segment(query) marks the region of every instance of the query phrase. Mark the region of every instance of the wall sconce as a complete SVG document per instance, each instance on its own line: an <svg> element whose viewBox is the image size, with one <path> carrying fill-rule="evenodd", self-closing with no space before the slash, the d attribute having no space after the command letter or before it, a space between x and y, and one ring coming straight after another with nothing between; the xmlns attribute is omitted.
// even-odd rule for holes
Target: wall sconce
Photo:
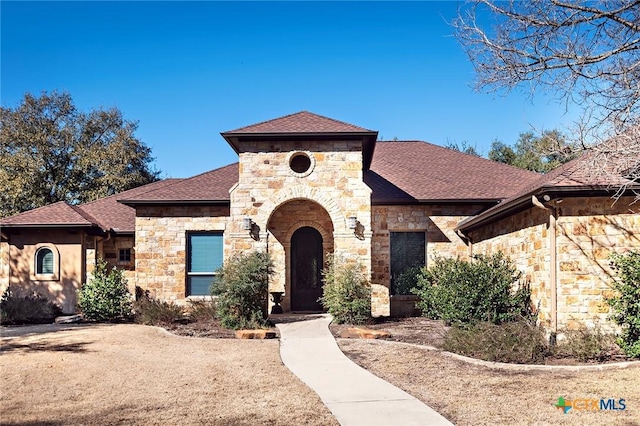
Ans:
<svg viewBox="0 0 640 426"><path fill-rule="evenodd" d="M356 229L357 227L358 222L356 216L349 216L348 219L347 226L348 224L348 229Z"/></svg>
<svg viewBox="0 0 640 426"><path fill-rule="evenodd" d="M255 240L258 241L260 238L260 227L249 217L245 217L242 221L242 226L243 230L248 231L249 231L249 235Z"/></svg>

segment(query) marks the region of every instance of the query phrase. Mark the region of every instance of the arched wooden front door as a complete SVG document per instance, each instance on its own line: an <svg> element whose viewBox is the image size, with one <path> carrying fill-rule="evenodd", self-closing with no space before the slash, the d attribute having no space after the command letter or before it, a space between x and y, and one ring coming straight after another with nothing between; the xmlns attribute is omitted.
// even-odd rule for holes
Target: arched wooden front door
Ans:
<svg viewBox="0 0 640 426"><path fill-rule="evenodd" d="M321 273L323 262L323 243L321 234L315 229L311 227L302 227L294 232L291 239L291 311L321 311L322 307L318 300L322 295L322 278Z"/></svg>

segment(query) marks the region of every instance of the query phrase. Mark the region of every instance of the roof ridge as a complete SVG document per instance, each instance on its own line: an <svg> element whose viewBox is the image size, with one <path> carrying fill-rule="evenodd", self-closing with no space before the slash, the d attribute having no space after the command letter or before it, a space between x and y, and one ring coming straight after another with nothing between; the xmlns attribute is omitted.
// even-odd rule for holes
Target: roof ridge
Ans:
<svg viewBox="0 0 640 426"><path fill-rule="evenodd" d="M66 203L69 207L70 207L77 213L85 219L95 225L100 226L103 230L107 230L103 223L87 212L86 212L82 209L80 205L73 205Z"/></svg>
<svg viewBox="0 0 640 426"><path fill-rule="evenodd" d="M250 129L267 125L272 124L276 122L285 121L294 117L304 115L311 116L311 118L318 118L329 121L334 124L338 124L353 129L352 132L376 132L373 130L369 129L350 123L319 114L307 110L304 110L274 118L243 126L233 130L225 131L220 134L225 135L237 133L243 133ZM320 131L313 131L310 133L333 133L335 132ZM275 131L272 132L266 131L263 133L279 133ZM299 133L306 133L304 130ZM342 131L335 131L340 132Z"/></svg>
<svg viewBox="0 0 640 426"><path fill-rule="evenodd" d="M138 190L146 186L151 185L157 184L161 182L164 182L176 180L179 181L187 178L165 178L136 187L120 192L110 195L103 197L98 198L94 200L79 204L78 206L88 206L114 197L118 197L130 192ZM143 193L154 190L155 189L149 189L148 191L140 192Z"/></svg>
<svg viewBox="0 0 640 426"><path fill-rule="evenodd" d="M236 129L228 131L222 133L233 133L239 130L247 128L261 125L275 121L291 117L298 114L305 113L310 113L309 111L303 110L304 111L300 111L293 113L288 114L283 116L265 120L258 122L246 125Z"/></svg>

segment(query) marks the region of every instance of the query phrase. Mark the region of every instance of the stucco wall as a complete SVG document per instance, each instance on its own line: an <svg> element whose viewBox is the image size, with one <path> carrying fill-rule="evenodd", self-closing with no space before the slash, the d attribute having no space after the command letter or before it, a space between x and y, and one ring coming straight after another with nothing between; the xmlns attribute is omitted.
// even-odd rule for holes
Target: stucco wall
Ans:
<svg viewBox="0 0 640 426"><path fill-rule="evenodd" d="M186 296L186 237L187 231L226 231L228 221L229 207L207 206L181 206L153 207L138 207L136 220L135 261L135 284L143 289L148 290L153 297L169 300L184 301Z"/></svg>
<svg viewBox="0 0 640 426"><path fill-rule="evenodd" d="M77 292L83 281L84 266L83 249L83 235L81 231L54 230L25 230L17 234L10 235L9 243L4 246L8 248L10 260L2 267L9 276L8 284L16 294L29 295L35 292L59 304L65 313L76 313ZM54 252L55 269L56 275L46 278L35 274L35 252L44 245Z"/></svg>
<svg viewBox="0 0 640 426"><path fill-rule="evenodd" d="M4 293L9 284L9 275L10 271L9 264L10 260L9 253L9 243L6 241L0 241L0 292Z"/></svg>

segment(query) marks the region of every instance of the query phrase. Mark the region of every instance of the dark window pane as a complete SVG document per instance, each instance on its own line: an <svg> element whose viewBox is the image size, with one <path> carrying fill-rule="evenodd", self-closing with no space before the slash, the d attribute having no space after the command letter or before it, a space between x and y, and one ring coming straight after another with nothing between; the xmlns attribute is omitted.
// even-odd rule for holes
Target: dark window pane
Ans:
<svg viewBox="0 0 640 426"><path fill-rule="evenodd" d="M54 257L53 253L50 249L45 248L38 250L36 261L36 274L54 274Z"/></svg>
<svg viewBox="0 0 640 426"><path fill-rule="evenodd" d="M127 262L131 261L131 249L127 248L128 249L120 249L119 252L119 256L118 260L121 262Z"/></svg>
<svg viewBox="0 0 640 426"><path fill-rule="evenodd" d="M398 277L407 269L413 267L421 267L425 265L425 247L426 241L424 232L390 232L390 243L391 259L390 263L391 269L391 288L392 294L396 294L394 284Z"/></svg>

